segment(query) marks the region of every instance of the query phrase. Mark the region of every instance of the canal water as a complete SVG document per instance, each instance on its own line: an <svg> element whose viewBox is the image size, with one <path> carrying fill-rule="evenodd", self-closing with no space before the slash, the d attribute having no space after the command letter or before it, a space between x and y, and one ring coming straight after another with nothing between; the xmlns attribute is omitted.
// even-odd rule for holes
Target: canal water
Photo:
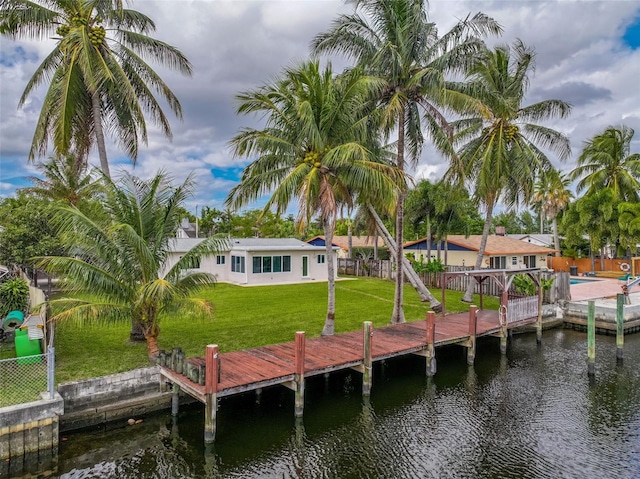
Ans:
<svg viewBox="0 0 640 479"><path fill-rule="evenodd" d="M74 478L359 478L640 478L640 335L625 337L624 363L615 362L615 337L597 336L596 376L587 376L585 333L559 329L545 332L542 345L537 347L534 333L513 336L506 356L501 356L497 338L480 339L474 368L467 367L464 348L437 349L438 373L432 380L424 376L424 358L412 357L375 365L372 397L366 402L360 395L361 382L359 373L342 373L308 380L304 420L297 423L293 417L293 393L282 387L269 388L259 398L254 394L222 399L219 412L217 444L206 447L203 443L203 409L197 404L183 408L175 421L168 413L147 418L136 426L112 425L109 429L66 434L61 443L55 477Z"/></svg>

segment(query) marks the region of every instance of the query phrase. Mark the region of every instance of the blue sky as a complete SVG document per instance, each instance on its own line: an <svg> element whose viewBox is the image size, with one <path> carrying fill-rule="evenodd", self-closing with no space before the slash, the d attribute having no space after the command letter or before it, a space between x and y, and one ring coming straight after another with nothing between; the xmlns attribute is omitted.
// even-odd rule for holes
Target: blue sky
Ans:
<svg viewBox="0 0 640 479"><path fill-rule="evenodd" d="M172 72L159 71L183 104L184 122L170 117L174 138L171 142L154 129L150 129L148 146L143 146L135 168L113 144L108 147L112 173L124 167L142 177L149 177L162 168L179 180L194 171L198 186L196 195L187 206L194 212L196 205L220 208L228 192L236 183L249 158L233 158L227 144L240 128L260 124L251 116L236 116L234 95L243 90L256 87L269 80L285 67L308 58L310 42L314 35L325 30L338 14L350 11L340 0L193 0L134 0L132 6L153 18L157 25L155 36L179 48L195 66L193 78L184 78ZM429 16L444 33L459 19L480 10L496 19L504 27L504 35L496 42L509 43L518 37L536 49L537 69L531 81L527 102L556 98L571 102L574 109L569 119L548 123L571 137L573 157L557 167L567 171L573 168L583 142L610 125L626 124L640 133L640 96L637 85L640 74L640 5L636 0L594 1L521 0L517 1L431 0ZM26 160L45 89L39 89L30 96L22 109L17 109L18 101L29 78L53 45L48 41L16 41L0 38L0 198L12 195L16 188L26 184L25 176L37 174L35 167ZM427 146L415 173L417 177L440 178L448 165ZM338 70L347 64L343 58L333 58L334 69ZM638 132L632 149L640 152L640 136ZM97 164L97 154L92 154L91 162Z"/></svg>

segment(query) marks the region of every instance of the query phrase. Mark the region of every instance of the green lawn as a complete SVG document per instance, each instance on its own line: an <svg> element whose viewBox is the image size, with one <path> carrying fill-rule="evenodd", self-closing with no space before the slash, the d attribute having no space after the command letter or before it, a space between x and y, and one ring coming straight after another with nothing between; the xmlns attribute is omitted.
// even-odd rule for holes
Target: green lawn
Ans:
<svg viewBox="0 0 640 479"><path fill-rule="evenodd" d="M180 346L188 356L203 356L206 344L218 344L222 352L249 348L269 344L292 341L296 331L305 331L309 337L319 336L326 314L327 284L323 283L251 287L244 287L220 283L206 292L205 296L215 304L215 313L210 321L197 320L187 317L164 318L161 324L160 347L167 350ZM56 382L64 382L115 373L149 365L145 344L128 343L129 324L81 326L59 323L55 331L56 359ZM339 280L336 284L336 333L362 329L362 321L372 321L375 327L387 326L393 310L394 282L367 278ZM429 303L421 303L415 290L409 284L405 289L405 314L407 321L424 320ZM467 311L469 305L460 301L463 293L447 291L447 311ZM498 309L498 298L485 297L485 308ZM441 291L432 290L439 299Z"/></svg>

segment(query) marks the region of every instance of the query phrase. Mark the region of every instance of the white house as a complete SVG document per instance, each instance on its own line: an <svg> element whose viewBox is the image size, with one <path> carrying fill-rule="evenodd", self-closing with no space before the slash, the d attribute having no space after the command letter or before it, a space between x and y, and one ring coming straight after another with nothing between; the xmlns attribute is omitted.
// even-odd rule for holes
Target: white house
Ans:
<svg viewBox="0 0 640 479"><path fill-rule="evenodd" d="M501 235L488 235L482 266L497 269L542 268L547 267L546 257L555 253L553 249ZM474 266L482 237L481 235L471 235L467 237L463 235L449 235L446 242L432 243L431 248L432 259L436 258L438 245L442 254L446 254L446 264L453 266ZM403 248L407 253L412 252L416 259L426 261L428 247L426 237L416 241L406 243Z"/></svg>
<svg viewBox="0 0 640 479"><path fill-rule="evenodd" d="M328 281L326 248L311 245L293 238L231 238L229 242L229 248L214 256L203 257L197 270L214 274L218 281L244 285L256 285L305 282L312 281ZM183 254L204 240L204 238L175 238L165 267L165 271L173 266ZM334 269L337 277L337 260L334 254Z"/></svg>

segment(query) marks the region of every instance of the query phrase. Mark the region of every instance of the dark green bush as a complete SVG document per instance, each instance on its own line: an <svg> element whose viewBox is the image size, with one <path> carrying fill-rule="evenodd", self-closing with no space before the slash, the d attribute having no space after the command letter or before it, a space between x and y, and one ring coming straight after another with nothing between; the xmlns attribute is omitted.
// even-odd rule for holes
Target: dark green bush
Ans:
<svg viewBox="0 0 640 479"><path fill-rule="evenodd" d="M13 279L10 279L0 284L0 318L4 317L11 311L15 310L26 311L29 299L29 287L28 282L20 278Z"/></svg>

